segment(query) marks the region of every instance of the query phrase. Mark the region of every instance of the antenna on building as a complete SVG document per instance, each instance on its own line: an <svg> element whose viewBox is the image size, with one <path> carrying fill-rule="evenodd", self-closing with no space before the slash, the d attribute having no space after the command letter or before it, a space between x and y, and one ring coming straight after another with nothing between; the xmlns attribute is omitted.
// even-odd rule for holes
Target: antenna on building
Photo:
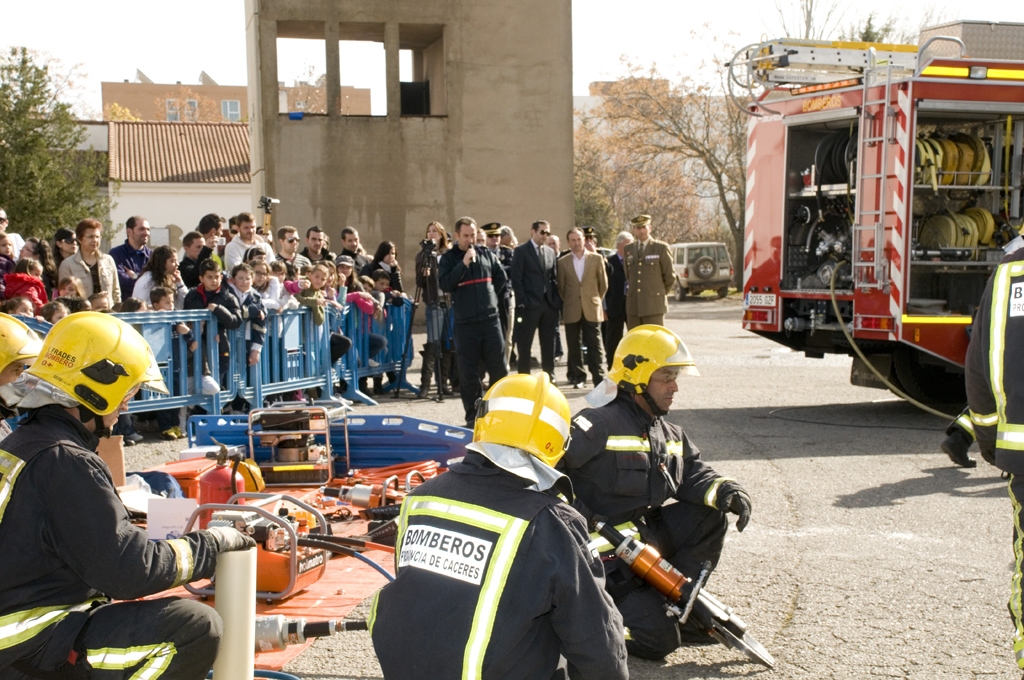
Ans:
<svg viewBox="0 0 1024 680"><path fill-rule="evenodd" d="M153 81L140 70L137 68L136 75L137 82L149 84L153 84Z"/></svg>
<svg viewBox="0 0 1024 680"><path fill-rule="evenodd" d="M199 76L199 81L200 85L209 86L216 86L219 84L203 70Z"/></svg>

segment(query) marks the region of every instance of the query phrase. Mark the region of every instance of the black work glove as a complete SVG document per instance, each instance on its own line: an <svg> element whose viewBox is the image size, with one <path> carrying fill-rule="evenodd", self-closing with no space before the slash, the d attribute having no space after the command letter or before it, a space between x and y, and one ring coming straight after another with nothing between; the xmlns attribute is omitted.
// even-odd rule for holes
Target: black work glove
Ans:
<svg viewBox="0 0 1024 680"><path fill-rule="evenodd" d="M218 553L234 551L242 551L257 547L254 539L246 534L244 534L233 527L219 526L209 528L205 531L214 538Z"/></svg>
<svg viewBox="0 0 1024 680"><path fill-rule="evenodd" d="M742 532L749 522L752 509L752 504L750 496L740 483L734 480L730 480L722 483L718 493L719 497L719 510L730 512L737 515L736 526L737 531Z"/></svg>
<svg viewBox="0 0 1024 680"><path fill-rule="evenodd" d="M990 448L982 447L980 452L984 460L990 464L995 466L995 452L994 448Z"/></svg>

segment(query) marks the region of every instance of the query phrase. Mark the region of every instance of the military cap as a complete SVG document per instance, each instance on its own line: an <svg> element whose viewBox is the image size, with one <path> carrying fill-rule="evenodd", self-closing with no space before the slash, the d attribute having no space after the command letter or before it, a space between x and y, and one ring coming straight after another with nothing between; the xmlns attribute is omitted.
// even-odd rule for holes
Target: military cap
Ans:
<svg viewBox="0 0 1024 680"><path fill-rule="evenodd" d="M483 225L480 229L486 236L499 236L502 225L498 222L494 222Z"/></svg>
<svg viewBox="0 0 1024 680"><path fill-rule="evenodd" d="M635 227L641 227L650 225L652 221L652 216L645 214L641 214L631 219L631 225Z"/></svg>
<svg viewBox="0 0 1024 680"><path fill-rule="evenodd" d="M581 230L585 238L596 238L596 231L594 227L590 226L583 226Z"/></svg>

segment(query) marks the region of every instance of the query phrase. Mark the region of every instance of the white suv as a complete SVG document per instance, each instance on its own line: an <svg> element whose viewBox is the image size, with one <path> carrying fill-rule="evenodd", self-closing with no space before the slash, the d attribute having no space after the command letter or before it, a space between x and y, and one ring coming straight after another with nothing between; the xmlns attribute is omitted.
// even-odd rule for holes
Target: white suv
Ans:
<svg viewBox="0 0 1024 680"><path fill-rule="evenodd" d="M726 297L733 275L732 263L726 244L719 242L674 243L669 247L673 255L675 278L675 296L678 301L683 301L687 295L696 295L706 290L715 290L720 298Z"/></svg>

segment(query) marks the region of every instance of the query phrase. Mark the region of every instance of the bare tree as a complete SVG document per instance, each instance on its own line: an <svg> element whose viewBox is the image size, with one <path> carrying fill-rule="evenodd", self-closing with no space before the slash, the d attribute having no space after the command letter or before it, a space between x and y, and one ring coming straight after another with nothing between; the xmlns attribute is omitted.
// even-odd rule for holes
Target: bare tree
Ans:
<svg viewBox="0 0 1024 680"><path fill-rule="evenodd" d="M775 7L778 21L784 37L812 40L829 39L838 28L845 15L846 5L837 0L776 0Z"/></svg>
<svg viewBox="0 0 1024 680"><path fill-rule="evenodd" d="M684 77L674 84L660 77L655 66L645 70L629 64L628 76L608 88L600 113L616 141L638 166L656 171L667 163L679 169L679 177L692 183L698 198L710 200L715 210L693 209L693 232L701 234L720 229L724 222L733 241L734 270L740 273L744 232L746 132L747 116L730 103L720 81L712 85ZM718 64L718 73L725 73Z"/></svg>

